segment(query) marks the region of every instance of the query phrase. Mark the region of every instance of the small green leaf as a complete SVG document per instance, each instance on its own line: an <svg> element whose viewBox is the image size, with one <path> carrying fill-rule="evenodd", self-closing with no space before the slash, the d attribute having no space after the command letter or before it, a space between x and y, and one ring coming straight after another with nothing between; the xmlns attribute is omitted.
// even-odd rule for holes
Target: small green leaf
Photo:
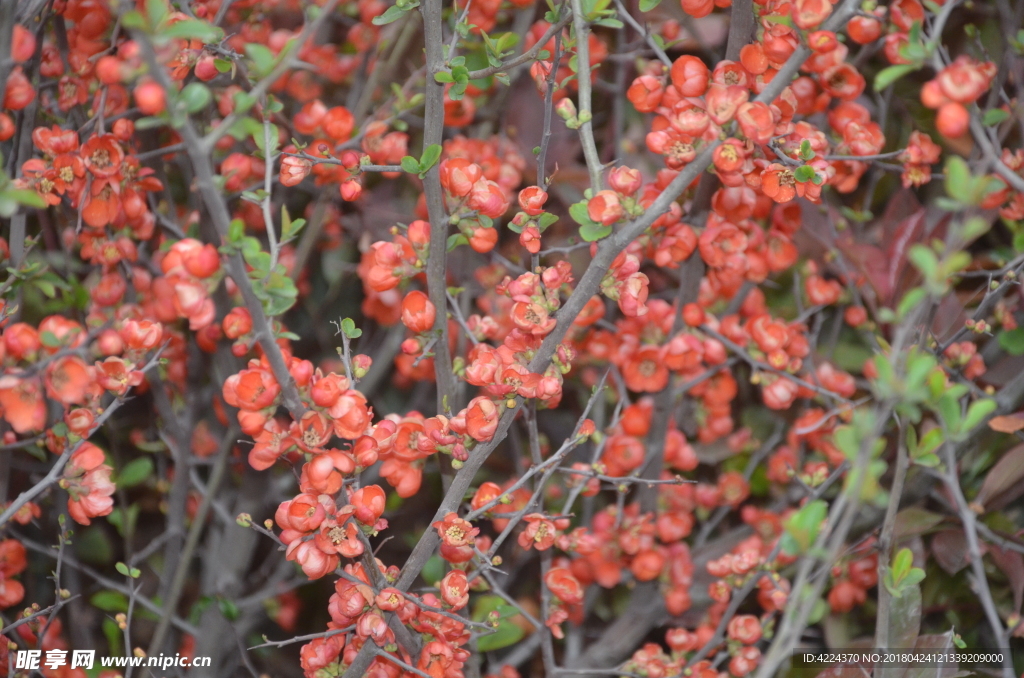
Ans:
<svg viewBox="0 0 1024 678"><path fill-rule="evenodd" d="M163 0L146 0L145 4L146 16L152 26L159 26L167 16L168 10L167 3Z"/></svg>
<svg viewBox="0 0 1024 678"><path fill-rule="evenodd" d="M607 226L592 221L591 223L580 227L579 232L581 238L588 242L594 242L602 239L608 236L612 233L612 226Z"/></svg>
<svg viewBox="0 0 1024 678"><path fill-rule="evenodd" d="M440 158L442 151L442 146L439 144L433 144L425 148L419 162L419 172L421 175L425 174L428 170L436 164Z"/></svg>
<svg viewBox="0 0 1024 678"><path fill-rule="evenodd" d="M803 165L796 168L793 172L794 177L797 182L804 183L812 181L816 175L815 169L808 165Z"/></svg>
<svg viewBox="0 0 1024 678"><path fill-rule="evenodd" d="M167 38L200 40L205 43L216 43L224 38L223 30L204 21L192 19L186 19L178 22L161 31L160 37Z"/></svg>
<svg viewBox="0 0 1024 678"><path fill-rule="evenodd" d="M185 86L178 95L179 100L184 104L185 108L188 113L195 113L207 107L212 99L212 95L207 86L200 82L192 82Z"/></svg>
<svg viewBox="0 0 1024 678"><path fill-rule="evenodd" d="M1024 355L1024 328L1016 328L1011 330L1000 332L998 336L999 345L1008 353L1015 356Z"/></svg>
<svg viewBox="0 0 1024 678"><path fill-rule="evenodd" d="M915 244L908 251L907 257L923 275L925 279L930 281L937 278L939 269L939 262L934 252L927 246L920 244Z"/></svg>
<svg viewBox="0 0 1024 678"><path fill-rule="evenodd" d="M882 91L904 76L916 70L918 66L911 64L900 64L887 67L883 69L876 75L873 87L876 92Z"/></svg>
<svg viewBox="0 0 1024 678"><path fill-rule="evenodd" d="M249 43L245 45L245 51L252 62L254 74L258 77L262 77L269 73L273 68L275 57L267 46L257 43Z"/></svg>
<svg viewBox="0 0 1024 678"><path fill-rule="evenodd" d="M965 204L969 204L971 199L971 189L972 182L970 170L966 162L958 156L953 155L948 158L944 170L946 192L951 197Z"/></svg>
<svg viewBox="0 0 1024 678"><path fill-rule="evenodd" d="M419 174L419 161L411 156L404 156L399 162L404 172Z"/></svg>
<svg viewBox="0 0 1024 678"><path fill-rule="evenodd" d="M344 318L341 323L341 328L344 335L350 339L354 339L360 337L362 334L362 330L358 329L351 318Z"/></svg>
<svg viewBox="0 0 1024 678"><path fill-rule="evenodd" d="M4 198L9 199L26 206L36 208L46 208L46 201L33 190L27 189L9 188L1 192Z"/></svg>
<svg viewBox="0 0 1024 678"><path fill-rule="evenodd" d="M980 424L991 413L996 410L997 404L994 399L982 399L971 403L964 418L961 430L962 433L968 433Z"/></svg>
<svg viewBox="0 0 1024 678"><path fill-rule="evenodd" d="M373 18L372 23L378 26L389 24L401 18L409 10L419 5L417 1L416 3L406 9L401 8L396 5L390 7L382 14Z"/></svg>
<svg viewBox="0 0 1024 678"><path fill-rule="evenodd" d="M589 215L586 201L580 201L570 206L569 211L571 217L581 226L595 223L589 218Z"/></svg>
<svg viewBox="0 0 1024 678"><path fill-rule="evenodd" d="M239 615L239 610L237 606L230 598L223 597L218 599L218 607L225 619L229 621L235 621Z"/></svg>
<svg viewBox="0 0 1024 678"><path fill-rule="evenodd" d="M513 49L519 43L519 36L514 32L505 32L496 42L496 51L500 53Z"/></svg>
<svg viewBox="0 0 1024 678"><path fill-rule="evenodd" d="M152 475L154 468L152 460L148 457L141 457L130 462L124 466L118 474L117 479L117 485L122 488L130 488L139 485Z"/></svg>
<svg viewBox="0 0 1024 678"><path fill-rule="evenodd" d="M653 10L660 4L661 0L640 0L639 6L639 10L646 13Z"/></svg>
<svg viewBox="0 0 1024 678"><path fill-rule="evenodd" d="M450 252L460 245L468 244L468 240L464 234L460 233L449 235L446 245L446 251Z"/></svg>
<svg viewBox="0 0 1024 678"><path fill-rule="evenodd" d="M124 563L119 561L115 565L116 571L125 576L129 576L129 570L128 566Z"/></svg>
<svg viewBox="0 0 1024 678"><path fill-rule="evenodd" d="M900 301L896 310L896 316L903 319L908 313L919 305L926 298L927 294L926 290L921 287L916 287L907 292Z"/></svg>
<svg viewBox="0 0 1024 678"><path fill-rule="evenodd" d="M806 552L813 544L816 539L822 523L825 519L827 514L827 503L822 500L813 500L790 516L785 525L786 532L793 540L790 546L795 546L797 550L789 554L794 555Z"/></svg>
<svg viewBox="0 0 1024 678"><path fill-rule="evenodd" d="M447 71L440 71L434 74L435 81L439 83L453 83L454 79L451 74Z"/></svg>
<svg viewBox="0 0 1024 678"><path fill-rule="evenodd" d="M120 592L108 590L104 590L96 593L91 597L90 602L92 605L106 612L126 612L128 608L128 601L126 596ZM118 563L118 565L123 565L123 563Z"/></svg>
<svg viewBox="0 0 1024 678"><path fill-rule="evenodd" d="M1003 122L1009 118L1009 113L1001 108L994 108L987 111L984 115L983 120L983 124L987 126L994 126Z"/></svg>

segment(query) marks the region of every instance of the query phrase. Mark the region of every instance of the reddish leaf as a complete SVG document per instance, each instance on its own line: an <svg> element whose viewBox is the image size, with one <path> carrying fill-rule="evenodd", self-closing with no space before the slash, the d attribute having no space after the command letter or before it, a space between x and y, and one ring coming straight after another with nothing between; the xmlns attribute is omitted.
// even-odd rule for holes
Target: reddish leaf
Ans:
<svg viewBox="0 0 1024 678"><path fill-rule="evenodd" d="M929 532L945 519L942 515L916 507L910 507L901 511L896 515L894 532L895 540L897 544L908 538L922 535Z"/></svg>
<svg viewBox="0 0 1024 678"><path fill-rule="evenodd" d="M996 431L1006 433L1013 433L1024 428L1024 411L1008 415L996 416L989 421L990 428Z"/></svg>
<svg viewBox="0 0 1024 678"><path fill-rule="evenodd" d="M932 539L931 546L932 554L939 565L950 575L954 575L966 566L970 560L966 538L962 530L950 530L938 531Z"/></svg>
<svg viewBox="0 0 1024 678"><path fill-rule="evenodd" d="M997 545L989 544L989 553L999 569L1007 576L1014 598L1014 611L1020 612L1024 603L1024 555L1019 552L1001 548Z"/></svg>
<svg viewBox="0 0 1024 678"><path fill-rule="evenodd" d="M953 678L959 674L957 663L953 662L940 667L914 666L909 667L903 675L903 678ZM915 649L921 651L945 652L953 650L952 635L952 630L943 634L930 634L918 636Z"/></svg>
<svg viewBox="0 0 1024 678"><path fill-rule="evenodd" d="M896 291L900 282L907 264L907 253L910 247L921 239L925 224L925 210L920 208L907 218L900 222L888 241L887 254L888 263L887 272L887 286L891 293Z"/></svg>
<svg viewBox="0 0 1024 678"><path fill-rule="evenodd" d="M991 506L985 507L991 510L997 510L1000 505L1004 505L1024 492L1024 448L1023 444L1015 446L1005 453L989 471L975 500L979 505L986 506L991 500Z"/></svg>

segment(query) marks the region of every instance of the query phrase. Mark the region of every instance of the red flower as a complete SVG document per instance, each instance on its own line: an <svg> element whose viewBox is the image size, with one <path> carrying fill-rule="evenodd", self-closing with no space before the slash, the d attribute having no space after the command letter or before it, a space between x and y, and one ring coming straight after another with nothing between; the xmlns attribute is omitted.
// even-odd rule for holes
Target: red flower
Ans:
<svg viewBox="0 0 1024 678"><path fill-rule="evenodd" d="M362 436L370 424L371 416L365 397L362 393L350 389L342 393L334 404L330 408L328 413L333 419L334 430L337 437L354 440Z"/></svg>
<svg viewBox="0 0 1024 678"><path fill-rule="evenodd" d="M436 314L435 306L422 291L414 290L407 294L402 303L402 323L413 332L419 334L429 331L434 325Z"/></svg>
<svg viewBox="0 0 1024 678"><path fill-rule="evenodd" d="M370 485L359 489L350 497L350 502L355 508L355 518L365 525L370 526L375 525L385 510L386 500L384 490L377 485Z"/></svg>
<svg viewBox="0 0 1024 678"><path fill-rule="evenodd" d="M544 577L544 583L553 594L561 601L568 604L579 604L583 602L584 588L568 568L555 567L549 570Z"/></svg>
<svg viewBox="0 0 1024 678"><path fill-rule="evenodd" d="M310 173L312 169L312 162L308 159L292 156L285 156L281 159L280 180L282 185L290 187L295 186L302 182Z"/></svg>
<svg viewBox="0 0 1024 678"><path fill-rule="evenodd" d="M661 104L664 93L664 85L662 80L650 75L641 75L635 79L627 91L627 97L634 106L638 112L645 113L652 112Z"/></svg>
<svg viewBox="0 0 1024 678"><path fill-rule="evenodd" d="M100 386L118 396L124 396L129 389L142 383L144 376L142 372L134 369L134 365L118 357L108 357L105 361L96 363L97 373L97 380Z"/></svg>
<svg viewBox="0 0 1024 678"><path fill-rule="evenodd" d="M467 605L469 600L469 584L465 571L454 569L445 576L440 583L439 587L443 600L455 611L461 609Z"/></svg>
<svg viewBox="0 0 1024 678"><path fill-rule="evenodd" d="M294 439L304 451L312 453L321 452L320 448L330 440L334 433L333 425L324 415L317 411L312 410L305 412L299 421L292 424L292 434Z"/></svg>
<svg viewBox="0 0 1024 678"><path fill-rule="evenodd" d="M683 97L698 97L704 94L708 87L709 69L701 59L694 56L686 55L674 60L670 73L672 84ZM684 5L684 10L688 10Z"/></svg>
<svg viewBox="0 0 1024 678"><path fill-rule="evenodd" d="M521 547L528 550L532 547L539 551L545 550L554 546L558 533L555 524L539 513L532 513L523 518L527 521L527 528L518 536L518 542Z"/></svg>
<svg viewBox="0 0 1024 678"><path fill-rule="evenodd" d="M255 411L269 407L277 399L281 389L273 375L269 372L260 368L253 368L244 370L226 380L222 390L223 397L228 404L243 410Z"/></svg>
<svg viewBox="0 0 1024 678"><path fill-rule="evenodd" d="M432 525L437 531L441 539L441 556L450 562L458 563L470 561L473 556L473 546L476 536L479 532L479 528L473 527L471 523L458 517L457 513L451 512L445 516L444 520L435 522Z"/></svg>
<svg viewBox="0 0 1024 678"><path fill-rule="evenodd" d="M92 136L81 148L80 152L86 167L95 177L104 178L111 178L120 176L124 159L124 153L118 139L112 134L106 134Z"/></svg>
<svg viewBox="0 0 1024 678"><path fill-rule="evenodd" d="M761 189L764 194L778 203L786 203L796 198L796 180L791 170L779 163L772 163L761 173Z"/></svg>
<svg viewBox="0 0 1024 678"><path fill-rule="evenodd" d="M470 401L467 407L451 420L450 425L453 431L467 434L472 438L480 442L486 442L492 439L497 428L499 416L498 408L492 400L484 396L479 396Z"/></svg>
<svg viewBox="0 0 1024 678"><path fill-rule="evenodd" d="M535 216L539 215L543 212L543 208L548 198L548 193L537 186L529 186L519 192L518 198L518 202L521 208L528 216Z"/></svg>

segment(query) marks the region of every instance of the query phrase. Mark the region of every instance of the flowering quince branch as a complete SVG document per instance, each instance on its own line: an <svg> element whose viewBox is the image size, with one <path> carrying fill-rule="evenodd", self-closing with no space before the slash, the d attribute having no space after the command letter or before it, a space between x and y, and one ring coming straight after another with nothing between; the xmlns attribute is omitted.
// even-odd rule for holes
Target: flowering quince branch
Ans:
<svg viewBox="0 0 1024 678"><path fill-rule="evenodd" d="M564 14L559 20L551 25L537 41L534 46L521 54L502 63L498 66L492 66L468 72L471 80L487 78L498 73L506 72L534 60L552 38L559 34L574 19L571 13L565 14L561 8L559 12ZM561 3L560 8L565 7Z"/></svg>
<svg viewBox="0 0 1024 678"><path fill-rule="evenodd" d="M21 493L0 515L0 527L5 525L18 513L21 508L30 502L59 480L69 460L84 447L89 445L88 440L95 431L101 428L104 424L126 401L124 394L114 399L92 422L92 426L72 445L66 447L45 476L31 488ZM160 356L163 349L159 349L148 363L137 371L143 374L159 364Z"/></svg>
<svg viewBox="0 0 1024 678"><path fill-rule="evenodd" d="M957 473L957 461L951 445L944 442L945 470L945 482L955 501L957 513L963 525L968 548L973 576L972 586L980 598L987 620L996 638L1003 642L1009 641L1009 635L998 613L984 568L977 527L977 517L964 496ZM1002 675L1006 678L1012 678L1015 674L1012 657L1004 657L1002 662Z"/></svg>
<svg viewBox="0 0 1024 678"><path fill-rule="evenodd" d="M286 364L260 300L255 294L241 254L234 252L229 258L231 276L241 292L249 312L255 336L266 356L282 390L282 397L285 405L296 419L300 419L305 409ZM190 120L186 119L179 129L198 181L200 192L219 235L225 241L229 240L230 224L231 219L223 199L215 187L206 142L199 138ZM167 93L172 86L163 68L158 64L150 42L140 31L135 33L154 78ZM329 0L320 17L310 25L314 24L332 10L338 0ZM263 80L249 93L253 97ZM270 222L266 227L272 231L273 226Z"/></svg>

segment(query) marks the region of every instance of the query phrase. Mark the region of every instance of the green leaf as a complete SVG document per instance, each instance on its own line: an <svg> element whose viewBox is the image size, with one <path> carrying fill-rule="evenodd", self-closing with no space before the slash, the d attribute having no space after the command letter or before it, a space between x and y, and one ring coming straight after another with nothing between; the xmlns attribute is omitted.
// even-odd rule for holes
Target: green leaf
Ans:
<svg viewBox="0 0 1024 678"><path fill-rule="evenodd" d="M897 318L904 318L908 313L916 307L926 298L927 294L926 290L921 287L917 287L908 291L901 300L897 308Z"/></svg>
<svg viewBox="0 0 1024 678"><path fill-rule="evenodd" d="M234 95L233 99L235 106L235 110L234 112L240 115L249 111L256 104L256 99L251 95L246 92L239 91Z"/></svg>
<svg viewBox="0 0 1024 678"><path fill-rule="evenodd" d="M589 217L586 201L581 201L570 205L569 210L570 216L581 226L595 223Z"/></svg>
<svg viewBox="0 0 1024 678"><path fill-rule="evenodd" d="M362 334L362 330L358 329L351 318L344 318L341 323L341 328L344 335L350 339L354 339L360 337Z"/></svg>
<svg viewBox="0 0 1024 678"><path fill-rule="evenodd" d="M648 12L653 10L660 4L661 0L640 0L639 7L640 12Z"/></svg>
<svg viewBox="0 0 1024 678"><path fill-rule="evenodd" d="M500 53L513 49L519 43L519 37L517 33L513 32L506 32L496 40L496 51Z"/></svg>
<svg viewBox="0 0 1024 678"><path fill-rule="evenodd" d="M1009 118L1009 113L1001 108L994 108L987 111L984 115L983 120L983 124L987 126L994 126L1003 122Z"/></svg>
<svg viewBox="0 0 1024 678"><path fill-rule="evenodd" d="M460 233L449 235L446 245L446 251L450 252L460 245L468 244L468 240L464 234Z"/></svg>
<svg viewBox="0 0 1024 678"><path fill-rule="evenodd" d="M438 162L442 152L442 146L439 144L433 144L425 148L419 162L419 172L421 176L424 174Z"/></svg>
<svg viewBox="0 0 1024 678"><path fill-rule="evenodd" d="M159 26L164 20L168 13L168 8L165 0L146 0L145 5L146 14L151 26Z"/></svg>
<svg viewBox="0 0 1024 678"><path fill-rule="evenodd" d="M391 6L382 14L373 18L372 23L378 26L389 24L401 18L409 10L419 5L419 3L415 2L406 9L401 8L397 6Z"/></svg>
<svg viewBox="0 0 1024 678"><path fill-rule="evenodd" d="M916 457L931 453L944 441L944 435L941 427L935 427L923 436L917 446L912 456Z"/></svg>
<svg viewBox="0 0 1024 678"><path fill-rule="evenodd" d="M109 644L108 656L121 656L122 652L123 632L112 618L107 617L102 620L102 628L104 636Z"/></svg>
<svg viewBox="0 0 1024 678"><path fill-rule="evenodd" d="M816 174L815 170L810 165L803 165L796 168L793 172L794 177L797 182L804 183L812 181Z"/></svg>
<svg viewBox="0 0 1024 678"><path fill-rule="evenodd" d="M306 219L291 220L290 216L285 205L282 205L282 241L286 242L294 239L306 224Z"/></svg>
<svg viewBox="0 0 1024 678"><path fill-rule="evenodd" d="M793 556L806 552L813 544L816 539L822 523L827 515L827 503L822 500L815 500L807 504L795 513L786 521L785 526L786 533L792 538L791 548L795 545L796 551L786 551Z"/></svg>
<svg viewBox="0 0 1024 678"><path fill-rule="evenodd" d="M815 153L808 139L804 139L801 143L799 150L799 156L803 161L808 161L814 158Z"/></svg>
<svg viewBox="0 0 1024 678"><path fill-rule="evenodd" d="M125 576L129 576L129 570L128 566L124 563L119 561L115 564L115 568L117 572Z"/></svg>
<svg viewBox="0 0 1024 678"><path fill-rule="evenodd" d="M1024 328L1016 328L1012 330L999 332L998 338L999 346L1008 353L1015 356L1024 355Z"/></svg>
<svg viewBox="0 0 1024 678"><path fill-rule="evenodd" d="M948 195L962 203L971 203L971 193L972 179L970 170L966 162L958 156L953 155L948 158L944 168L945 188Z"/></svg>
<svg viewBox="0 0 1024 678"><path fill-rule="evenodd" d="M914 264L927 280L935 280L938 276L939 262L934 252L927 246L920 244L915 244L909 250L907 256L910 261Z"/></svg>
<svg viewBox="0 0 1024 678"><path fill-rule="evenodd" d="M188 113L195 113L207 107L212 99L212 95L207 86L200 82L192 82L184 87L178 96L179 100L184 104Z"/></svg>
<svg viewBox="0 0 1024 678"><path fill-rule="evenodd" d="M440 71L434 74L435 81L439 83L453 83L454 79L451 74L447 71Z"/></svg>
<svg viewBox="0 0 1024 678"><path fill-rule="evenodd" d="M263 77L273 69L275 57L268 47L264 45L256 43L249 43L245 45L245 52L249 57L253 64L253 73L258 77Z"/></svg>
<svg viewBox="0 0 1024 678"><path fill-rule="evenodd" d="M128 600L126 596L120 592L109 590L105 590L96 593L91 597L90 602L92 605L106 612L126 612L128 608ZM123 563L118 563L118 565L123 565Z"/></svg>
<svg viewBox="0 0 1024 678"><path fill-rule="evenodd" d="M123 28L141 30L149 30L147 19L139 12L135 10L131 10L121 15L121 24Z"/></svg>
<svg viewBox="0 0 1024 678"><path fill-rule="evenodd" d="M231 71L233 67L233 62L227 59L215 58L214 63L215 67L219 73L226 73Z"/></svg>
<svg viewBox="0 0 1024 678"><path fill-rule="evenodd" d="M476 621L485 623L490 621L492 612L498 612L498 621L494 633L480 636L477 640L477 649L482 652L489 652L513 645L521 640L525 633L523 629L511 621L509 617L519 613L513 606L506 605L504 599L496 595L483 595L478 598L473 608L472 619ZM508 612L511 607L512 613Z"/></svg>
<svg viewBox="0 0 1024 678"><path fill-rule="evenodd" d="M904 76L916 70L918 66L911 64L899 64L882 69L876 76L874 82L873 87L876 92L882 91Z"/></svg>
<svg viewBox="0 0 1024 678"><path fill-rule="evenodd" d="M401 159L400 164L403 170L408 173L419 173L419 161L411 156L405 156Z"/></svg>
<svg viewBox="0 0 1024 678"><path fill-rule="evenodd" d="M130 488L139 485L152 475L154 468L152 460L148 457L141 457L130 462L124 466L118 474L117 479L117 485L122 488Z"/></svg>
<svg viewBox="0 0 1024 678"><path fill-rule="evenodd" d="M897 584L901 582L910 571L913 565L913 552L908 548L903 548L893 557L892 574L894 580Z"/></svg>
<svg viewBox="0 0 1024 678"><path fill-rule="evenodd" d="M229 621L235 621L239 615L239 610L237 606L230 598L223 597L218 599L218 607L225 619Z"/></svg>
<svg viewBox="0 0 1024 678"><path fill-rule="evenodd" d="M224 37L223 30L204 21L192 19L186 19L178 22L168 27L160 32L160 37L171 39L192 39L199 40L205 43L215 43L221 41Z"/></svg>
<svg viewBox="0 0 1024 678"><path fill-rule="evenodd" d="M961 428L961 433L968 433L976 427L981 424L984 419L997 408L997 402L993 399L982 399L974 402L969 406Z"/></svg>
<svg viewBox="0 0 1024 678"><path fill-rule="evenodd" d="M920 630L922 601L920 589L916 584L905 583L894 595L890 602L890 622L888 632L888 636L885 640L885 646L889 648L914 648ZM875 675L879 678L898 678L907 672L906 667L887 667L876 670Z"/></svg>
<svg viewBox="0 0 1024 678"><path fill-rule="evenodd" d="M435 554L428 559L422 570L421 576L425 582L432 586L436 585L445 575L445 563L440 556Z"/></svg>
<svg viewBox="0 0 1024 678"><path fill-rule="evenodd" d="M27 189L9 188L1 192L4 198L9 199L26 206L41 209L46 207L46 201L33 190Z"/></svg>
<svg viewBox="0 0 1024 678"><path fill-rule="evenodd" d="M612 232L612 226L608 226L595 222L581 226L579 230L580 237L587 242L594 242L609 236Z"/></svg>

